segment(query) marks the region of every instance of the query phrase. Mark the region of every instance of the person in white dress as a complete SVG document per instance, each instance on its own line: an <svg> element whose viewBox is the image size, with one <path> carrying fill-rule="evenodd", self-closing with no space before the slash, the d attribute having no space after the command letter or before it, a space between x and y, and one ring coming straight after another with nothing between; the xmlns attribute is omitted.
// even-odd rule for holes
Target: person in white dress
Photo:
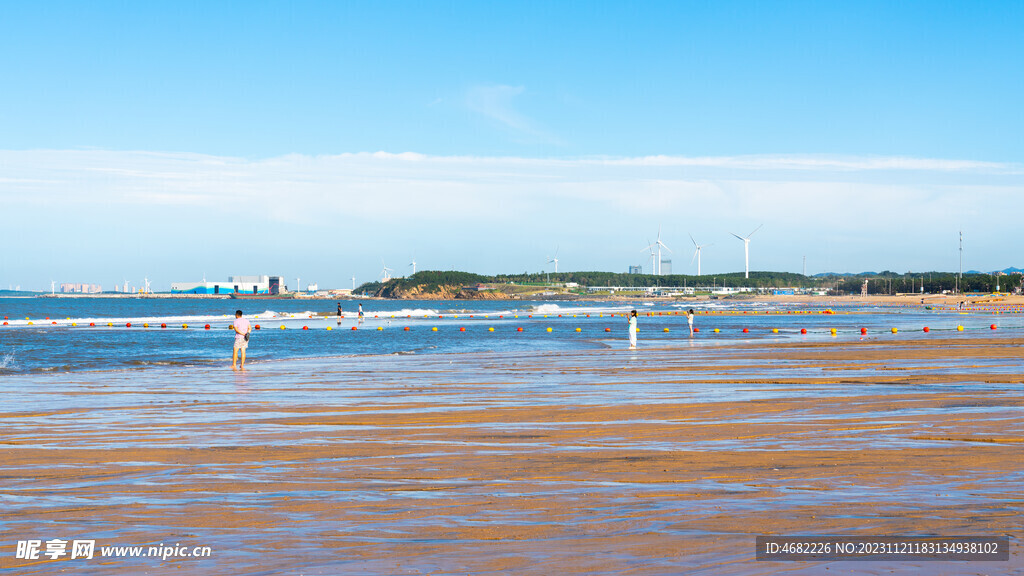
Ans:
<svg viewBox="0 0 1024 576"><path fill-rule="evenodd" d="M638 319L636 310L632 310L629 316L628 335L630 344L629 349L636 349L637 339L637 321Z"/></svg>

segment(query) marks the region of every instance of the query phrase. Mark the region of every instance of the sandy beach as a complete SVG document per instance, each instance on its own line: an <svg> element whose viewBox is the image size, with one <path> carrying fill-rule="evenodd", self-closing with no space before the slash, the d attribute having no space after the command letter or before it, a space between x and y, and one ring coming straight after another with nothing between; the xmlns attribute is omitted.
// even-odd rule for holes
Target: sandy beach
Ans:
<svg viewBox="0 0 1024 576"><path fill-rule="evenodd" d="M864 340L558 352L371 357L267 363L240 375L217 369L55 374L0 411L0 493L4 507L0 570L20 574L589 574L825 574L1010 574L1024 571L1020 548L1024 445L1024 340L1012 337ZM768 534L1011 536L1009 562L755 562L754 537ZM16 540L95 539L97 558L15 559ZM99 546L157 546L209 546L213 554L204 558L99 558Z"/></svg>

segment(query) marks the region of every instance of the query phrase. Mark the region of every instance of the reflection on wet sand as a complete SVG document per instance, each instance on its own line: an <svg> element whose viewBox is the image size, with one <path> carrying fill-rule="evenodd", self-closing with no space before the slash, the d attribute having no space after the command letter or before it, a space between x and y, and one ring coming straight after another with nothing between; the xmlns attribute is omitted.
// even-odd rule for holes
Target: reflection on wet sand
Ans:
<svg viewBox="0 0 1024 576"><path fill-rule="evenodd" d="M641 573L774 574L866 569L863 564L754 562L754 536L764 534L1020 535L1023 431L1022 342L1004 338L885 342L880 341L537 353L378 357L268 363L239 374L221 370L152 370L34 377L32 394L4 390L0 493L5 511L0 569L16 567L19 574L48 573L61 568L77 573L302 574L377 573ZM213 547L211 559L15 560L17 539L97 539L97 545L187 544ZM962 563L871 563L870 569L888 573L1011 573L1024 567L1015 539L1009 562L967 566Z"/></svg>

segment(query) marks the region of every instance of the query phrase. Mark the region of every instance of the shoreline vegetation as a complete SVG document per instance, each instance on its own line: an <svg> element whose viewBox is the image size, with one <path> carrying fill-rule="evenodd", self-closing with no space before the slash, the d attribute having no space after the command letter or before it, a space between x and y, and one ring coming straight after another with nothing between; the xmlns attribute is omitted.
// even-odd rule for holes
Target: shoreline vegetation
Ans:
<svg viewBox="0 0 1024 576"><path fill-rule="evenodd" d="M770 294L776 291L792 291L822 296L869 295L915 295L919 297L932 294L1007 292L1020 289L1024 278L1021 274L964 274L960 279L956 273L937 272L897 274L891 272L838 275L807 276L784 272L751 272L749 279L742 273L697 276L673 275L625 274L606 272L570 272L487 276L457 271L422 271L408 277L393 278L386 281L365 283L351 293L398 299L516 299L603 298L649 296L654 292L674 291L676 297ZM725 294L726 287L735 291Z"/></svg>

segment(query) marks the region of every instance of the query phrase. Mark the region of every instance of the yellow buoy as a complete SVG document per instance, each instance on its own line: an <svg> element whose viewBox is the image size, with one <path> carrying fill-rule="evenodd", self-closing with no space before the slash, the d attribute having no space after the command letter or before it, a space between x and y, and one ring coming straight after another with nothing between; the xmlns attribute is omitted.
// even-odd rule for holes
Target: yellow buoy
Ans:
<svg viewBox="0 0 1024 576"><path fill-rule="evenodd" d="M547 327L546 330L548 332L552 332L552 328L551 327Z"/></svg>
<svg viewBox="0 0 1024 576"><path fill-rule="evenodd" d="M713 331L714 333L718 333L720 332L719 328L715 328Z"/></svg>
<svg viewBox="0 0 1024 576"><path fill-rule="evenodd" d="M77 323L74 323L73 321L72 326L77 326Z"/></svg>
<svg viewBox="0 0 1024 576"><path fill-rule="evenodd" d="M432 327L431 331L436 332L438 331L438 328L436 327Z"/></svg>
<svg viewBox="0 0 1024 576"><path fill-rule="evenodd" d="M285 325L280 325L280 329L282 330L286 329Z"/></svg>
<svg viewBox="0 0 1024 576"><path fill-rule="evenodd" d="M490 332L494 332L494 328L493 327L489 327L488 330Z"/></svg>
<svg viewBox="0 0 1024 576"><path fill-rule="evenodd" d="M895 327L894 326L891 330L891 333L895 334L898 333L898 329Z"/></svg>
<svg viewBox="0 0 1024 576"><path fill-rule="evenodd" d="M382 331L383 329L383 327L379 326L377 328L378 331Z"/></svg>
<svg viewBox="0 0 1024 576"><path fill-rule="evenodd" d="M776 333L776 334L778 333L778 329L777 328L773 328L772 331L772 333Z"/></svg>
<svg viewBox="0 0 1024 576"><path fill-rule="evenodd" d="M669 333L670 329L666 327L662 330L667 333L668 331Z"/></svg>
<svg viewBox="0 0 1024 576"><path fill-rule="evenodd" d="M188 327L188 325L186 324L182 324L182 328L184 329L187 329Z"/></svg>
<svg viewBox="0 0 1024 576"><path fill-rule="evenodd" d="M331 326L328 326L326 329L329 331L333 329Z"/></svg>
<svg viewBox="0 0 1024 576"><path fill-rule="evenodd" d="M833 328L830 331L832 335L836 335L837 333L837 329Z"/></svg>
<svg viewBox="0 0 1024 576"><path fill-rule="evenodd" d="M963 331L964 329L965 328L961 325L958 325L956 329L958 330L956 331Z"/></svg>
<svg viewBox="0 0 1024 576"><path fill-rule="evenodd" d="M574 330L578 333L582 332L581 331L581 328L578 327Z"/></svg>

